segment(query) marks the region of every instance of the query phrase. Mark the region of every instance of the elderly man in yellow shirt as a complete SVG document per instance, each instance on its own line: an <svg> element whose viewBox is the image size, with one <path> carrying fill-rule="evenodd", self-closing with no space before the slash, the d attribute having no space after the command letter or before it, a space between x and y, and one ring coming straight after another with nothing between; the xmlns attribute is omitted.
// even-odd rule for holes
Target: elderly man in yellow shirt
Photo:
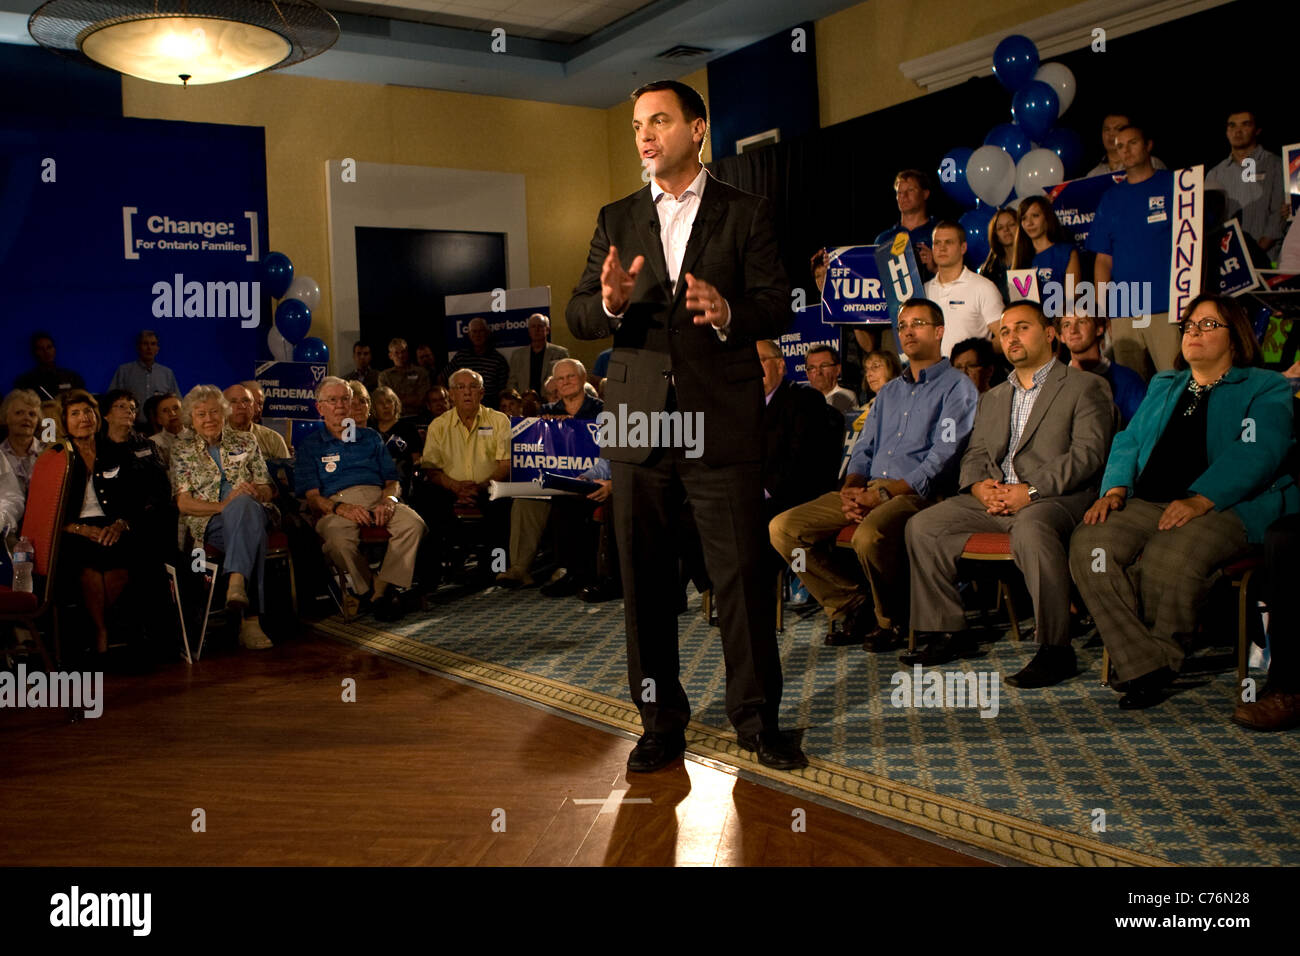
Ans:
<svg viewBox="0 0 1300 956"><path fill-rule="evenodd" d="M429 548L446 547L450 540L469 542L471 533L479 555L478 566L472 583L480 586L489 583L496 572L491 569L496 555L500 571L504 569L505 544L509 533L509 500L488 501L488 482L507 480L510 470L511 424L507 415L483 405L484 387L481 375L469 368L454 371L449 382L452 408L433 421L428 429L421 465L429 474L425 517L434 531ZM457 518L478 513L484 518L477 528ZM440 568L441 560L429 562Z"/></svg>

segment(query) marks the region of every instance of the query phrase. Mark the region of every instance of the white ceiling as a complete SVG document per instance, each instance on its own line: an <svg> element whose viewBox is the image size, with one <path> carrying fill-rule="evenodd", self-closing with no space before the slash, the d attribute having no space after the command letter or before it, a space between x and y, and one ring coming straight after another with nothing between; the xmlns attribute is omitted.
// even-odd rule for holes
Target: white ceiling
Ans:
<svg viewBox="0 0 1300 956"><path fill-rule="evenodd" d="M334 0L321 3L338 17L342 32L338 43L326 53L286 70L293 74L361 82L400 85L605 108L622 101L635 86L653 79L681 77L717 58L800 23L823 18L862 0ZM40 0L0 0L0 42L30 42L25 22ZM682 59L664 59L658 55L681 44L705 49L705 54ZM493 29L505 29L505 52L493 52Z"/></svg>

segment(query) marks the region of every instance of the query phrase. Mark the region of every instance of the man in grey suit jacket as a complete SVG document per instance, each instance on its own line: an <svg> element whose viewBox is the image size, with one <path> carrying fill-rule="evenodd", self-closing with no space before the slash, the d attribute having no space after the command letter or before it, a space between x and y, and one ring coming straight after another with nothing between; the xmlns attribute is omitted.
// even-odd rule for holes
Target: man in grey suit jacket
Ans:
<svg viewBox="0 0 1300 956"><path fill-rule="evenodd" d="M530 344L527 348L521 347L514 350L509 357L509 376L506 389L515 389L521 393L530 389L541 395L544 384L551 375L555 363L569 354L567 349L549 342L550 322L548 317L540 313L534 313L527 321ZM538 365L540 374L533 376L534 362Z"/></svg>
<svg viewBox="0 0 1300 956"><path fill-rule="evenodd" d="M1038 652L1026 668L1005 680L1016 687L1038 687L1052 685L1078 673L1069 633L1070 576L1067 549L1069 537L1095 497L1114 428L1113 402L1104 378L1061 364L1056 358L1057 331L1037 303L1020 301L1004 310L999 333L1004 353L1015 368L1010 378L981 397L970 442L961 464L959 484L962 493L912 517L905 532L911 570L911 600L919 647L899 658L905 664L941 664L973 651L973 642L963 633L965 617L956 584L958 559L970 534L981 532L1009 533L1014 560L1023 574L1034 606Z"/></svg>
<svg viewBox="0 0 1300 956"><path fill-rule="evenodd" d="M666 766L683 753L690 707L679 680L677 559L680 531L692 512L717 602L727 669L726 709L742 743L766 765L790 770L807 764L797 745L779 733L777 717L782 689L772 580L768 575L762 481L764 390L755 341L779 337L791 319L789 289L765 201L711 178L698 160L708 125L705 106L697 91L674 81L659 81L636 90L632 130L651 185L601 209L586 268L565 313L571 329L581 340L614 336L602 420L618 428L601 429L602 454L612 462L615 497L614 519L624 582L630 689L646 731L628 760L629 771L648 772Z"/></svg>

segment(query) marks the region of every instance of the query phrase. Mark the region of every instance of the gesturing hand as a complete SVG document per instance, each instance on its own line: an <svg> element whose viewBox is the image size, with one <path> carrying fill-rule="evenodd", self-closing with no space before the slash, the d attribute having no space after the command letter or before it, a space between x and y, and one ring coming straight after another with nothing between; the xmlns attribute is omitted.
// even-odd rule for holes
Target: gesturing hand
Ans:
<svg viewBox="0 0 1300 956"><path fill-rule="evenodd" d="M693 318L696 325L710 324L717 328L723 328L730 320L730 308L714 285L702 280L695 279L692 274L686 272L685 277L687 284L685 303L689 311L703 313Z"/></svg>
<svg viewBox="0 0 1300 956"><path fill-rule="evenodd" d="M645 260L644 256L638 255L632 262L628 269L624 270L619 259L616 246L611 245L603 265L601 275L601 289L604 306L611 314L620 315L626 308L634 285Z"/></svg>

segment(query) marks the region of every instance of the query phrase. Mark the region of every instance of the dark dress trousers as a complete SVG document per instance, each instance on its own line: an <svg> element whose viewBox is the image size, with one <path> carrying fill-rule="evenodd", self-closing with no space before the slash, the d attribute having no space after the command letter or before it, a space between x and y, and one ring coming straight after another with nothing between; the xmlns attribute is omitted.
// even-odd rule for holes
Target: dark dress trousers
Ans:
<svg viewBox="0 0 1300 956"><path fill-rule="evenodd" d="M782 680L775 628L773 585L764 569L767 549L762 481L764 394L755 340L778 337L790 322L790 295L766 201L709 177L687 242L678 281L670 285L650 186L601 209L586 268L566 311L569 327L579 339L615 338L606 380L605 413L626 416L677 411L703 419L702 441L698 449L606 446L601 453L612 462L615 524L624 583L630 690L647 732L674 732L686 727L691 709L679 680L676 558L684 508L693 512L716 597L727 669L726 710L734 726L744 734L777 729ZM640 254L645 260L621 319L610 319L602 305L599 274L612 243L625 269ZM725 340L709 325L696 325L685 303L687 273L712 284L731 307L731 321Z"/></svg>

